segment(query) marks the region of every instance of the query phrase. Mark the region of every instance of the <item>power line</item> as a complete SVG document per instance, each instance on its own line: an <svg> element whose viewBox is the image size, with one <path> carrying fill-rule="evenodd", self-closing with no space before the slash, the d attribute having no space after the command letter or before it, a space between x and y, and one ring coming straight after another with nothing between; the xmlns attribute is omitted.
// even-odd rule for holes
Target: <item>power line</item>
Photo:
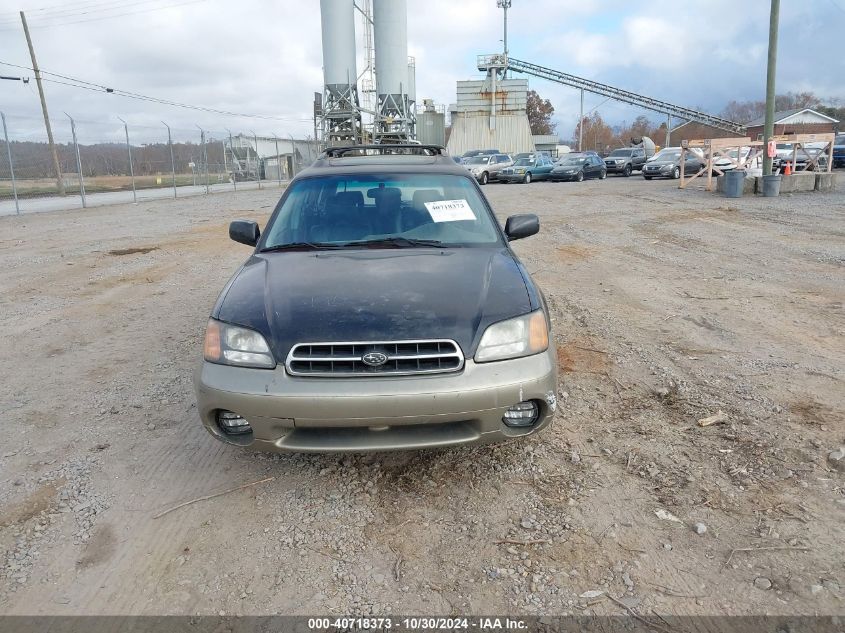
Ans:
<svg viewBox="0 0 845 633"><path fill-rule="evenodd" d="M80 6L72 7L66 5L58 9L44 12L37 12L29 17L33 20L43 20L61 17L74 17L78 15L86 15L91 13L100 11L104 12L117 10L141 4L146 4L166 1L164 0L122 0L103 2L102 0L88 1L84 3L76 3ZM16 22L17 18L11 16L7 18L0 18L0 23Z"/></svg>
<svg viewBox="0 0 845 633"><path fill-rule="evenodd" d="M62 81L55 79L42 79L53 83L98 92L103 92L133 99L210 113L236 117L295 122L311 122L311 118L282 117L269 115L251 114L228 111L209 107L183 103L110 87L69 76L40 69L41 74L66 80ZM0 61L0 65L4 65L26 70L33 70L32 68L7 62Z"/></svg>
<svg viewBox="0 0 845 633"><path fill-rule="evenodd" d="M45 7L41 7L37 9L29 9L29 13L43 12L58 9L90 4L94 2L102 4L112 4L115 0L75 0L72 2L63 2L59 4L51 5ZM1 13L17 13L13 11L5 11Z"/></svg>
<svg viewBox="0 0 845 633"><path fill-rule="evenodd" d="M65 26L103 20L152 12L162 10L175 8L207 1L208 0L189 0L170 5L116 14L66 22L58 22L47 24L43 24L33 25L33 28L43 29L58 26ZM9 26L0 28L0 31L4 31L17 30L13 27Z"/></svg>

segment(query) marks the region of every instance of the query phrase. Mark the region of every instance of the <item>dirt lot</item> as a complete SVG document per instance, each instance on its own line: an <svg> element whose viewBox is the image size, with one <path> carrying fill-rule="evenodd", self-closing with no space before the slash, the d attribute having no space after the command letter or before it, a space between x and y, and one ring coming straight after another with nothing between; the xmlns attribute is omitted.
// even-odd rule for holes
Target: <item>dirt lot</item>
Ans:
<svg viewBox="0 0 845 633"><path fill-rule="evenodd" d="M618 614L629 608L641 614L845 614L845 461L828 458L845 440L845 195L838 193L730 200L700 191L677 191L675 183L618 178L602 182L487 186L485 191L500 215L533 210L541 216L542 234L514 245L551 302L561 372L557 425L528 441L474 449L353 456L267 456L224 446L206 434L196 416L191 380L204 324L217 293L249 250L227 240L226 224L235 217L266 219L279 190L253 191L0 219L0 398L3 436L0 458L0 612L9 614L534 613ZM269 477L273 480L154 517L175 504ZM702 428L697 421L722 411L727 420Z"/></svg>

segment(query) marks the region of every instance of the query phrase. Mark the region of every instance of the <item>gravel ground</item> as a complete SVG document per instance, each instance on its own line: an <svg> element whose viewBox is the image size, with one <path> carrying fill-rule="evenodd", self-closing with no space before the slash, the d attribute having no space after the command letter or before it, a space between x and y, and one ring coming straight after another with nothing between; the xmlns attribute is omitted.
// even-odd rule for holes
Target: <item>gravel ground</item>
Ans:
<svg viewBox="0 0 845 633"><path fill-rule="evenodd" d="M197 419L191 380L207 315L220 288L249 251L227 240L226 224L235 217L265 221L279 190L252 191L0 219L0 336L0 394L4 436L0 456L0 610L8 614L153 614L388 613L653 614L845 614L845 388L845 233L843 192L729 200L698 190L678 191L675 183L613 178L601 182L489 186L484 189L500 216L529 210L541 215L541 234L514 246L551 301L561 374L558 419L552 428L526 441L444 451L343 456L261 455L222 445L206 434ZM155 517L176 504L269 477L274 479Z"/></svg>

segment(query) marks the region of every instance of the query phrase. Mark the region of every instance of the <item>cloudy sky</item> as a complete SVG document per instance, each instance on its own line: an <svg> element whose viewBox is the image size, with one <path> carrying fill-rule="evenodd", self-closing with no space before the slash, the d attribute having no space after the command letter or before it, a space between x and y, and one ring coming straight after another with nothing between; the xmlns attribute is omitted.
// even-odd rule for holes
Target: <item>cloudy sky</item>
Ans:
<svg viewBox="0 0 845 633"><path fill-rule="evenodd" d="M0 62L29 66L29 56L17 13L25 9L42 70L147 96L242 114L266 115L270 120L184 109L110 94L91 85L92 91L60 84L73 82L53 75L45 85L51 117L57 120L57 137L68 136L63 111L75 117L86 137L107 140L121 131L118 115L140 130L160 128L163 119L183 136L195 133L197 124L219 136L226 130L301 136L311 133L311 98L322 85L319 1L311 0L0 0ZM512 56L678 104L718 112L728 100L763 99L764 95L769 2L765 0L650 1L584 0L514 0L509 16L509 45ZM455 80L478 78L475 56L501 49L502 15L494 0L408 0L409 54L417 59L417 95L445 104L455 101ZM781 10L778 92L811 90L822 96L845 100L845 55L835 53L845 33L845 0L784 0ZM34 84L0 81L0 107L18 130L27 125L38 135L39 102ZM578 118L578 91L531 77L529 86L554 102L559 133L568 138ZM605 119L617 123L647 112L588 94L586 109L597 108ZM0 75L32 75L32 71L0 65Z"/></svg>

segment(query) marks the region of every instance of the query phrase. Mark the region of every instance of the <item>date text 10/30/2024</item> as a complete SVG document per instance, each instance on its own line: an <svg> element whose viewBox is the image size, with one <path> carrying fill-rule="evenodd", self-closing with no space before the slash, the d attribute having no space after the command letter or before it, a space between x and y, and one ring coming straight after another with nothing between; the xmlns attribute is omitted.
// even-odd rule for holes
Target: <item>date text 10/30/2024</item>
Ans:
<svg viewBox="0 0 845 633"><path fill-rule="evenodd" d="M522 631L527 630L527 623L518 619L492 617L464 618L424 617L415 617L391 618L387 617L349 617L327 618L308 618L308 628L317 631L346 630L370 630L374 631L383 630L452 630L457 631L474 629L488 631Z"/></svg>

